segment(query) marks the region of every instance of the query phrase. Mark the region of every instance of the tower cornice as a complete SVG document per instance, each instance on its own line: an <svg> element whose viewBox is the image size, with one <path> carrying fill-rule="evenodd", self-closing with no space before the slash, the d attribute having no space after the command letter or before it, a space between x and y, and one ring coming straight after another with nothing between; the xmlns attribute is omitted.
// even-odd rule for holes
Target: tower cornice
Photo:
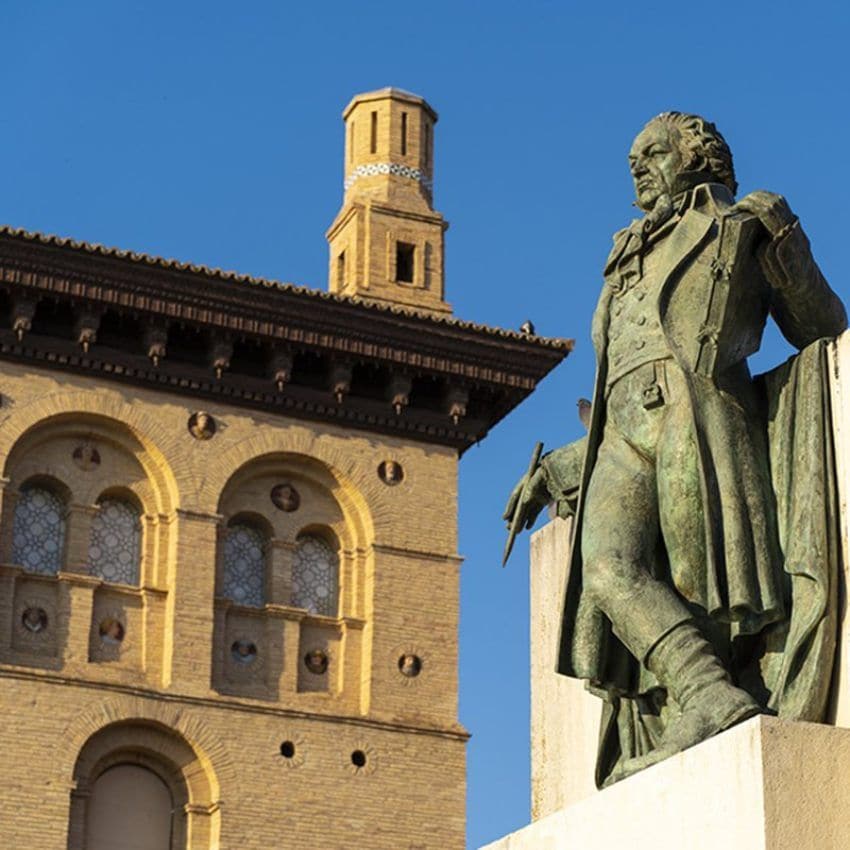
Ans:
<svg viewBox="0 0 850 850"><path fill-rule="evenodd" d="M381 89L355 95L344 109L342 115L344 121L358 104L375 101L392 100L407 103L420 107L426 111L434 123L438 122L439 115L424 98L411 92L393 87L386 87Z"/></svg>

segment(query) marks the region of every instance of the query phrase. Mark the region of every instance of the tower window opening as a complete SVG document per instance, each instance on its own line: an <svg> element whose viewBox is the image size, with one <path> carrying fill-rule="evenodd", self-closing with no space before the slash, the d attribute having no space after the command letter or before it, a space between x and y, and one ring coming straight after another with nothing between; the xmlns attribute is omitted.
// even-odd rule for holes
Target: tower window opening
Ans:
<svg viewBox="0 0 850 850"><path fill-rule="evenodd" d="M140 512L135 506L124 500L107 498L99 501L99 509L92 522L89 549L89 565L91 574L106 581L132 585L138 585L140 577L140 560L141 526Z"/></svg>
<svg viewBox="0 0 850 850"><path fill-rule="evenodd" d="M219 594L239 605L261 607L265 604L265 577L268 543L266 536L262 532L248 524L237 522L228 527L224 541L223 585Z"/></svg>
<svg viewBox="0 0 850 850"><path fill-rule="evenodd" d="M348 153L349 163L352 163L354 159L354 132L355 122L352 120L349 125Z"/></svg>
<svg viewBox="0 0 850 850"><path fill-rule="evenodd" d="M338 607L339 559L337 554L322 538L312 535L306 535L299 538L294 555L292 573L291 606L308 610L312 614L336 617ZM309 670L311 664L305 660ZM308 653L308 659L313 653Z"/></svg>
<svg viewBox="0 0 850 850"><path fill-rule="evenodd" d="M339 287L343 287L345 284L346 260L345 255L345 251L341 251L337 258L337 282Z"/></svg>
<svg viewBox="0 0 850 850"><path fill-rule="evenodd" d="M397 242L396 247L396 281L403 283L414 283L414 277L415 245L403 242Z"/></svg>
<svg viewBox="0 0 850 850"><path fill-rule="evenodd" d="M401 153L403 156L407 155L407 140L408 120L408 116L407 112L401 112Z"/></svg>
<svg viewBox="0 0 850 850"><path fill-rule="evenodd" d="M26 486L21 492L15 508L13 528L13 562L23 567L26 571L54 576L63 566L67 506L62 498L47 488L36 486Z"/></svg>
<svg viewBox="0 0 850 850"><path fill-rule="evenodd" d="M432 126L430 122L426 121L424 123L424 160L426 168L430 168L431 164L432 146Z"/></svg>
<svg viewBox="0 0 850 850"><path fill-rule="evenodd" d="M374 155L377 151L377 135L378 115L377 111L371 111L371 122L370 145L370 152Z"/></svg>

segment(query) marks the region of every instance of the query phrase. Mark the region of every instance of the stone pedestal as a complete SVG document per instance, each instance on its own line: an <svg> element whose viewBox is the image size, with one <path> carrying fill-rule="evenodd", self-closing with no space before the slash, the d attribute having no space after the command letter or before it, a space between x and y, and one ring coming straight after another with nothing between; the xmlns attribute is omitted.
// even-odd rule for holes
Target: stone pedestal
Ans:
<svg viewBox="0 0 850 850"><path fill-rule="evenodd" d="M595 793L594 773L602 702L586 690L583 682L556 674L559 632L570 545L571 521L556 518L532 535L530 544L531 744L531 813L533 822Z"/></svg>
<svg viewBox="0 0 850 850"><path fill-rule="evenodd" d="M645 846L657 850L716 850L720 848L745 848L749 850L846 850L850 845L850 730L809 723L792 723L762 716L751 720L613 786L539 820L481 850L611 850Z"/></svg>

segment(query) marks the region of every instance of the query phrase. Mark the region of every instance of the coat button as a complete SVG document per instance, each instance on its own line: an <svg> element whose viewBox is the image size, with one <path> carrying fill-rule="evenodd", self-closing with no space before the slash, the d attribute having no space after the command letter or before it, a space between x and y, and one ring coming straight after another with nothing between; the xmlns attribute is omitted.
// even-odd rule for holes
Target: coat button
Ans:
<svg viewBox="0 0 850 850"><path fill-rule="evenodd" d="M635 346L637 350L644 348L645 344L645 340L640 339L636 342Z"/></svg>
<svg viewBox="0 0 850 850"><path fill-rule="evenodd" d="M636 321L637 325L643 326L646 322L646 317L644 316L639 316Z"/></svg>
<svg viewBox="0 0 850 850"><path fill-rule="evenodd" d="M644 291L639 291L636 296L639 301L641 301L644 299L645 295Z"/></svg>

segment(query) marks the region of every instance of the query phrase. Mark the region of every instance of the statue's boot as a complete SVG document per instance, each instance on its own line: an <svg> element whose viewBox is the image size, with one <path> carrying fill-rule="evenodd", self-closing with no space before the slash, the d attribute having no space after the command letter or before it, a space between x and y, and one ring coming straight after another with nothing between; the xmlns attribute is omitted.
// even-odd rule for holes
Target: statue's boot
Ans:
<svg viewBox="0 0 850 850"><path fill-rule="evenodd" d="M646 658L646 665L675 702L679 712L668 720L660 745L647 754L626 760L606 781L606 786L695 745L761 712L761 707L747 692L733 685L728 673L716 655L712 647L692 622L686 622L677 626L657 643Z"/></svg>

